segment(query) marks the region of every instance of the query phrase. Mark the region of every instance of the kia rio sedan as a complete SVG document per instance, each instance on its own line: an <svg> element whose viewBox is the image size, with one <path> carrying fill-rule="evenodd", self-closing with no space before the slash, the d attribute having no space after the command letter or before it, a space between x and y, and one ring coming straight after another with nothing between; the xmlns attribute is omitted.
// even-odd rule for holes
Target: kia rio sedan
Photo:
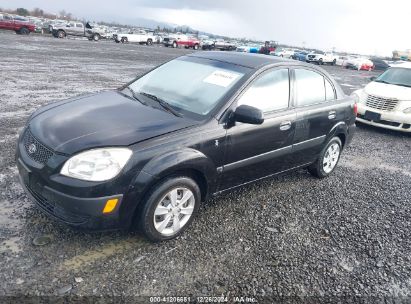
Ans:
<svg viewBox="0 0 411 304"><path fill-rule="evenodd" d="M200 52L175 59L158 67L117 90L56 102L41 108L32 114L19 138L16 157L21 183L40 209L52 217L72 226L99 230L137 228L150 240L159 241L174 238L189 226L197 212L201 203L211 196L260 179L298 168L306 168L314 175L321 178L328 176L335 170L342 151L352 138L355 126L356 106L354 98L346 96L332 78L323 69L302 63L269 56L219 52Z"/></svg>
<svg viewBox="0 0 411 304"><path fill-rule="evenodd" d="M390 68L370 83L363 89L354 92L359 100L357 121L366 124L387 129L411 133L411 63L403 63Z"/></svg>

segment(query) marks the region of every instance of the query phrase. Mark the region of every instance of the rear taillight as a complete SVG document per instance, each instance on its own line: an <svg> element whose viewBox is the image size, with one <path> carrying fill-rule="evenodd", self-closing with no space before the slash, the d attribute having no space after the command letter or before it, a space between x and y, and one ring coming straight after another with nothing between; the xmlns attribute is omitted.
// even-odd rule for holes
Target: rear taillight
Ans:
<svg viewBox="0 0 411 304"><path fill-rule="evenodd" d="M356 103L354 103L353 108L353 112L356 117L358 113L358 104Z"/></svg>

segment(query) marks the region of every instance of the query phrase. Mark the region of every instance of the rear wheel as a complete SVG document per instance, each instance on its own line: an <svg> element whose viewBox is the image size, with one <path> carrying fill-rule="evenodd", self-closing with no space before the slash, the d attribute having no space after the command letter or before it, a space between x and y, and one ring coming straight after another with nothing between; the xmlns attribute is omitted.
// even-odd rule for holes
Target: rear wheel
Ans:
<svg viewBox="0 0 411 304"><path fill-rule="evenodd" d="M121 40L122 43L128 43L128 38L126 37L122 37Z"/></svg>
<svg viewBox="0 0 411 304"><path fill-rule="evenodd" d="M323 65L323 60L321 59L319 59L318 63L319 65Z"/></svg>
<svg viewBox="0 0 411 304"><path fill-rule="evenodd" d="M30 31L26 28L24 27L20 29L20 34L25 35L29 35L30 33Z"/></svg>
<svg viewBox="0 0 411 304"><path fill-rule="evenodd" d="M57 33L57 37L59 38L63 38L67 35L66 34L63 30L59 30Z"/></svg>
<svg viewBox="0 0 411 304"><path fill-rule="evenodd" d="M172 45L173 48L177 48L177 46L178 46L176 41L174 41Z"/></svg>
<svg viewBox="0 0 411 304"><path fill-rule="evenodd" d="M99 41L100 39L100 35L98 34L94 34L92 37L93 40L95 41Z"/></svg>
<svg viewBox="0 0 411 304"><path fill-rule="evenodd" d="M199 45L197 44L196 43L193 47L194 50L198 50L199 49Z"/></svg>
<svg viewBox="0 0 411 304"><path fill-rule="evenodd" d="M150 191L147 201L141 211L138 224L141 231L149 240L157 242L174 238L185 230L189 226L198 210L200 204L201 198L200 190L195 181L190 178L181 176L177 176L168 178L161 182Z"/></svg>
<svg viewBox="0 0 411 304"><path fill-rule="evenodd" d="M342 143L339 137L333 137L322 150L319 157L317 161L308 167L308 171L314 176L321 178L327 177L329 175L334 171L338 163L342 149Z"/></svg>
<svg viewBox="0 0 411 304"><path fill-rule="evenodd" d="M153 43L152 39L148 39L146 43L148 45L152 45Z"/></svg>

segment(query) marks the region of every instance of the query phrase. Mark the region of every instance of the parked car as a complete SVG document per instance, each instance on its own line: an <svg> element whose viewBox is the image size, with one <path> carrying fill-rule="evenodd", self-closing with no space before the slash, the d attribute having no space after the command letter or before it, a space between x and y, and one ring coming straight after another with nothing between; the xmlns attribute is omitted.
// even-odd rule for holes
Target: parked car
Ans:
<svg viewBox="0 0 411 304"><path fill-rule="evenodd" d="M374 57L369 59L372 61L374 69L375 70L385 71L386 70L390 67L387 62L386 62L382 59Z"/></svg>
<svg viewBox="0 0 411 304"><path fill-rule="evenodd" d="M306 62L313 63L315 63L319 65L328 64L335 65L337 60L337 58L334 54L330 53L320 52L315 52L307 55L306 60Z"/></svg>
<svg viewBox="0 0 411 304"><path fill-rule="evenodd" d="M90 40L97 41L101 39L102 33L93 28L89 23L84 24L81 22L76 21L72 21L64 24L58 23L52 26L52 33L54 37L59 38L63 38L67 36L71 36L86 37Z"/></svg>
<svg viewBox="0 0 411 304"><path fill-rule="evenodd" d="M151 33L149 33L144 30L140 30L137 32L133 32L126 34L113 34L113 38L116 43L121 43L119 42L126 43L137 43L141 44L152 45L155 40L156 42L156 37Z"/></svg>
<svg viewBox="0 0 411 304"><path fill-rule="evenodd" d="M337 56L336 59L336 65L340 66L345 67L347 63L350 58L349 56Z"/></svg>
<svg viewBox="0 0 411 304"><path fill-rule="evenodd" d="M215 42L214 40L206 39L207 40L203 40L201 44L202 45L202 49L205 50L213 50L215 47Z"/></svg>
<svg viewBox="0 0 411 304"><path fill-rule="evenodd" d="M368 84L364 89L358 90L353 93L359 99L357 121L367 124L383 128L405 132L411 132L411 63L404 63L388 69L377 78L372 78L373 81Z"/></svg>
<svg viewBox="0 0 411 304"><path fill-rule="evenodd" d="M234 43L227 41L223 39L216 39L214 42L214 49L226 51L231 51L236 49L236 45Z"/></svg>
<svg viewBox="0 0 411 304"><path fill-rule="evenodd" d="M304 61L306 61L306 57L308 54L308 52L304 51L299 51L301 52L297 52L294 54L294 58L293 59L300 61L306 62Z"/></svg>
<svg viewBox="0 0 411 304"><path fill-rule="evenodd" d="M16 159L21 183L42 211L67 224L88 229L104 229L127 228L135 224L149 240L158 241L174 238L190 225L199 208L200 203L215 194L267 177L298 168L308 168L310 173L321 178L329 176L336 168L341 152L353 138L356 109L353 98L347 96L326 71L303 63L268 56L239 53L203 52L182 56L158 67L117 90L74 98L46 105L31 115L18 140ZM289 92L290 82L295 91L291 98Z"/></svg>
<svg viewBox="0 0 411 304"><path fill-rule="evenodd" d="M181 34L177 34L175 35L171 35L163 39L163 45L167 47L171 46L171 47L175 48L179 47L192 48L196 50L200 48L201 43L197 38L190 36Z"/></svg>
<svg viewBox="0 0 411 304"><path fill-rule="evenodd" d="M272 55L285 58L292 58L290 57L294 55L295 50L289 49L278 49L274 52L271 52L270 55Z"/></svg>
<svg viewBox="0 0 411 304"><path fill-rule="evenodd" d="M0 13L0 29L7 30L11 30L16 32L17 34L26 35L30 34L30 32L34 32L35 30L35 25L27 20L23 19L15 18L11 15L6 13Z"/></svg>
<svg viewBox="0 0 411 304"><path fill-rule="evenodd" d="M369 71L373 70L374 66L373 62L368 59L369 58L357 57L352 57L347 60L344 67L359 70L365 70Z"/></svg>

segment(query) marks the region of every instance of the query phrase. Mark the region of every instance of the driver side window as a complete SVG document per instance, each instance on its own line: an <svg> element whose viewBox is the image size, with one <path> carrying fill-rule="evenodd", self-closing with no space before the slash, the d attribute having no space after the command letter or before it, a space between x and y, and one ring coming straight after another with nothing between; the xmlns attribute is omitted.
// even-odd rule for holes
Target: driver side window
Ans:
<svg viewBox="0 0 411 304"><path fill-rule="evenodd" d="M247 105L255 107L266 113L288 108L289 102L289 94L290 89L289 84L289 69L277 69L266 72L257 78L240 98L237 103L237 105Z"/></svg>

